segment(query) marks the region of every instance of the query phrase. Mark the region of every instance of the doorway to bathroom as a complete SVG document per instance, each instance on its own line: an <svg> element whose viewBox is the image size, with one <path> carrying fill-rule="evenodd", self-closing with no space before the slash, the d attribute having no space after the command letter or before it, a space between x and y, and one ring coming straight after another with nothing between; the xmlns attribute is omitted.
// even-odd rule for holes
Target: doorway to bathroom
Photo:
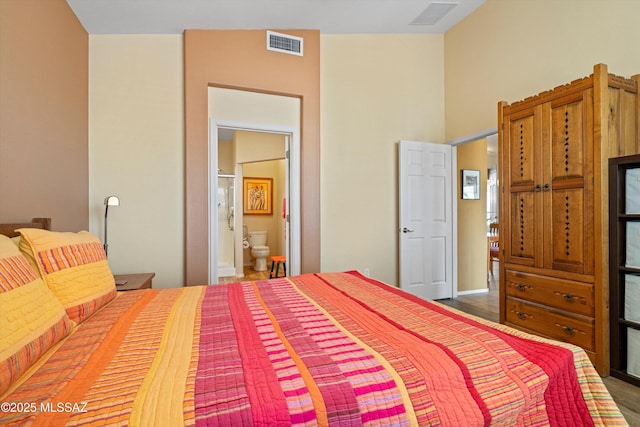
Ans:
<svg viewBox="0 0 640 427"><path fill-rule="evenodd" d="M265 273L265 262L271 256L286 255L288 272L295 275L299 270L299 146L297 130L265 125L224 122L211 119L210 163L217 166L211 176L210 239L210 265L211 283L228 282L230 277L243 279L245 267ZM262 201L257 207L249 205L254 183L259 185ZM263 236L267 241L257 242L255 236ZM259 243L261 250L255 249Z"/></svg>
<svg viewBox="0 0 640 427"><path fill-rule="evenodd" d="M233 273L237 277L242 277L246 239L250 231L267 231L267 245L271 255L285 255L288 274L299 274L301 266L300 163L300 101L299 97L264 93L223 87L209 87L208 105L209 125L209 232L209 283L219 283L221 275ZM275 184L270 193L271 209L266 212L253 210L246 217L243 202L245 177L271 180ZM270 176L263 170L251 170L250 164L277 161L284 164L282 178ZM265 229L250 219L246 225L243 218L272 218L280 228ZM233 191L228 190L228 183L219 183L218 175L229 176L233 181ZM223 250L229 251L228 247L232 247L232 253L223 254ZM226 195L231 193L235 196L226 200ZM286 240L279 244L281 236ZM227 246L220 248L224 241Z"/></svg>

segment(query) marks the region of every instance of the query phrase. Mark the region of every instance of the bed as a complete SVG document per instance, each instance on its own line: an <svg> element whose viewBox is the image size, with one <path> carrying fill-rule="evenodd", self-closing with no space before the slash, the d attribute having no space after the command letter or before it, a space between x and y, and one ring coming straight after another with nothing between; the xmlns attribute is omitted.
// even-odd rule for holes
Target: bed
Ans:
<svg viewBox="0 0 640 427"><path fill-rule="evenodd" d="M577 347L532 336L418 298L355 271L301 275L254 282L157 290L151 289L116 293L111 280L102 274L109 268L94 235L29 229L22 224L20 243L0 237L0 294L2 330L30 316L25 310L9 319L6 313L30 303L6 298L22 288L38 288L36 319L49 318L44 326L28 326L27 338L0 340L0 425L88 425L355 426L446 425L450 426L527 425L627 425L583 350ZM72 301L62 291L72 287L81 282L83 297ZM34 329L48 331L34 338ZM104 280L108 285L93 285Z"/></svg>

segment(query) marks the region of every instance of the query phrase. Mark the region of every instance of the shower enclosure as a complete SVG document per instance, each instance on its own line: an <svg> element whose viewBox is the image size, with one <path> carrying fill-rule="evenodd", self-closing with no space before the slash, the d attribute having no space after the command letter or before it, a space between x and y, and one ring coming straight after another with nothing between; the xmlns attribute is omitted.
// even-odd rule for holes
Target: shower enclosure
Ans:
<svg viewBox="0 0 640 427"><path fill-rule="evenodd" d="M235 232L234 228L235 216L235 175L218 174L218 187L217 191L218 209L218 277L227 277L236 275L235 260Z"/></svg>

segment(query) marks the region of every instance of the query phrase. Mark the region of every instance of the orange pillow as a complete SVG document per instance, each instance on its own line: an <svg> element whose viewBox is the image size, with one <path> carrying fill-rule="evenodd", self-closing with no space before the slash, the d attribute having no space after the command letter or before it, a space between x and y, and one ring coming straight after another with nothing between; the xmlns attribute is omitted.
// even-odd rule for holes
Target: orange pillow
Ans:
<svg viewBox="0 0 640 427"><path fill-rule="evenodd" d="M110 270L103 247L98 238L85 230L77 233L69 232L54 232L45 230L24 228L18 230L21 234L20 249L36 266L45 282L64 307L71 320L80 323L90 316L116 296L115 280Z"/></svg>
<svg viewBox="0 0 640 427"><path fill-rule="evenodd" d="M4 393L39 357L56 343L72 331L73 325L62 306L15 244L6 236L0 234L0 396Z"/></svg>

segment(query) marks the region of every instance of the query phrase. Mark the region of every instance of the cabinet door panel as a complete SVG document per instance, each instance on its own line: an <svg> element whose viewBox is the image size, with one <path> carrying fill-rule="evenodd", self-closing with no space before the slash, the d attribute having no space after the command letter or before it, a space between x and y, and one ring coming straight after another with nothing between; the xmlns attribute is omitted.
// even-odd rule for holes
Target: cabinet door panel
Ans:
<svg viewBox="0 0 640 427"><path fill-rule="evenodd" d="M510 243L506 256L508 262L512 262L525 265L536 266L536 254L538 234L537 232L535 206L540 194L535 192L523 192L511 193L511 203L510 222L511 226Z"/></svg>
<svg viewBox="0 0 640 427"><path fill-rule="evenodd" d="M546 160L543 173L544 213L544 237L545 247L549 244L552 249L544 252L544 267L550 269L592 275L595 267L593 246L594 224L591 220L594 208L593 191L593 136L588 130L592 127L591 88L544 105L543 109L544 159Z"/></svg>
<svg viewBox="0 0 640 427"><path fill-rule="evenodd" d="M544 177L553 183L572 178L583 178L585 174L585 150L586 138L584 126L584 102L581 96L578 100L562 105L550 106L550 129L551 167L550 176Z"/></svg>
<svg viewBox="0 0 640 427"><path fill-rule="evenodd" d="M534 108L519 111L505 117L504 148L506 152L503 157L508 163L508 173L506 186L508 193L505 198L509 202L506 221L510 234L501 239L504 250L505 262L531 266L541 266L542 230L541 224L537 225L542 207L541 188L539 183L542 170L540 145L541 141L540 120L541 105Z"/></svg>
<svg viewBox="0 0 640 427"><path fill-rule="evenodd" d="M585 255L584 238L584 208L583 189L574 189L554 190L552 193L550 210L551 214L551 226L552 250L545 252L545 265L550 265L552 269L580 273L584 272Z"/></svg>
<svg viewBox="0 0 640 427"><path fill-rule="evenodd" d="M510 186L529 186L533 187L536 179L534 167L536 163L534 157L536 148L535 135L535 128L536 122L533 110L531 110L522 117L516 118L512 118L508 123L508 135L510 182Z"/></svg>

